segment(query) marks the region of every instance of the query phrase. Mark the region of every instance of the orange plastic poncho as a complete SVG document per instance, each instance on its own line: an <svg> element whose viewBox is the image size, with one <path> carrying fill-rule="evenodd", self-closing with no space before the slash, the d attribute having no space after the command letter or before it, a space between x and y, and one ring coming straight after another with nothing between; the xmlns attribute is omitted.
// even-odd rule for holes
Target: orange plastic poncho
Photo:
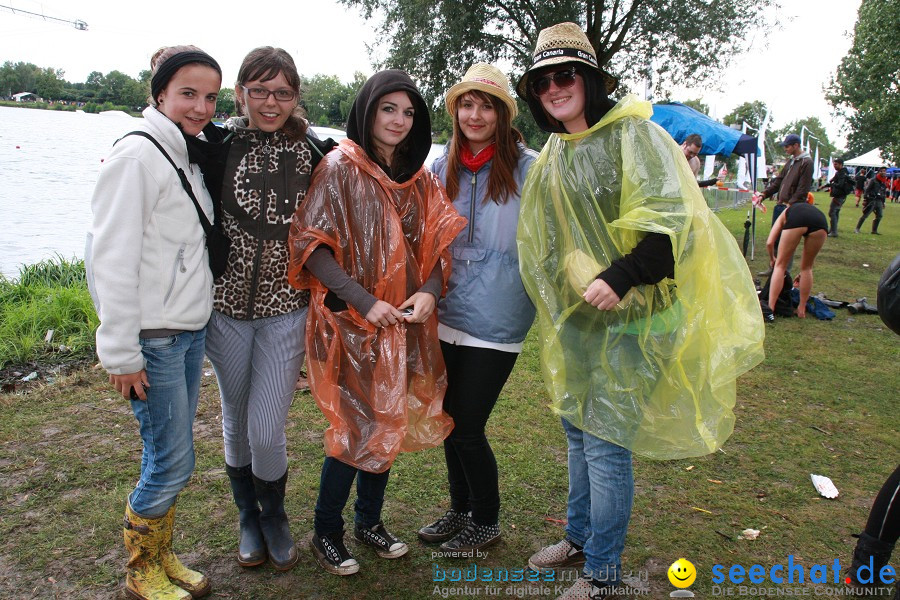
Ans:
<svg viewBox="0 0 900 600"><path fill-rule="evenodd" d="M437 332L437 310L425 323L376 328L352 307L334 313L323 304L327 290L303 265L316 246L327 245L342 268L375 297L397 307L420 288L440 259L445 289L450 273L449 244L467 223L450 204L436 176L423 168L404 184L393 181L367 155L361 147L348 138L325 158L315 173L309 193L293 219L289 242L291 255L288 276L294 286L312 290L306 336L308 371L312 395L330 423L324 441L326 454L365 471L378 473L387 470L400 452L418 450L439 445L454 426L451 417L442 410L447 380Z"/></svg>

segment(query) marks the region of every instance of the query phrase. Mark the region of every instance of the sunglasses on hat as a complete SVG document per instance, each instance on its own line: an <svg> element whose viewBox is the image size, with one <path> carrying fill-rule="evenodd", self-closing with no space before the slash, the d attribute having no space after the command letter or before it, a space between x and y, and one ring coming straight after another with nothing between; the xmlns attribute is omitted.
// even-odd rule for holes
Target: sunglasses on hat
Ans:
<svg viewBox="0 0 900 600"><path fill-rule="evenodd" d="M543 96L549 91L551 82L561 89L572 87L575 83L576 77L576 70L574 66L570 68L552 73L533 80L529 83L532 93L537 97Z"/></svg>

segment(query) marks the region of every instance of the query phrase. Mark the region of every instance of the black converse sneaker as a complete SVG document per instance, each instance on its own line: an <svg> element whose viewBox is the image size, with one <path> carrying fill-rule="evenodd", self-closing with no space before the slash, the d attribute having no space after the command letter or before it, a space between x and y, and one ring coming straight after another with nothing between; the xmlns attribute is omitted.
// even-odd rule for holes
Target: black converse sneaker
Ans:
<svg viewBox="0 0 900 600"><path fill-rule="evenodd" d="M468 512L460 512L450 509L441 517L432 523L421 528L418 532L418 536L422 541L432 543L444 542L451 539L461 531L470 522L470 517Z"/></svg>
<svg viewBox="0 0 900 600"><path fill-rule="evenodd" d="M488 525L479 525L470 521L461 532L447 542L441 544L440 549L453 555L467 553L485 548L498 542L501 536L498 524Z"/></svg>
<svg viewBox="0 0 900 600"><path fill-rule="evenodd" d="M318 536L313 530L310 540L310 548L319 565L328 572L337 575L350 575L359 572L359 564L345 546L343 538L344 534L343 531Z"/></svg>
<svg viewBox="0 0 900 600"><path fill-rule="evenodd" d="M354 530L354 537L359 541L374 548L378 556L382 558L391 559L397 558L405 555L408 551L408 545L399 540L386 530L382 522L380 522L370 528L365 528L361 527L357 524Z"/></svg>

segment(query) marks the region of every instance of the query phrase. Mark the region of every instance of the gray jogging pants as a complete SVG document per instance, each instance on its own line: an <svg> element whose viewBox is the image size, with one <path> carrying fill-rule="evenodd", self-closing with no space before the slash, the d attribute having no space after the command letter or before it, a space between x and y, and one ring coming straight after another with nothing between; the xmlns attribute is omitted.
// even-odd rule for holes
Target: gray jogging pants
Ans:
<svg viewBox="0 0 900 600"><path fill-rule="evenodd" d="M234 319L214 310L207 330L206 353L214 367L220 390L223 418L223 430L226 464L235 467L242 467L252 463L253 475L268 482L279 479L287 470L285 425L296 383L304 360L307 307L287 314L248 321Z"/></svg>

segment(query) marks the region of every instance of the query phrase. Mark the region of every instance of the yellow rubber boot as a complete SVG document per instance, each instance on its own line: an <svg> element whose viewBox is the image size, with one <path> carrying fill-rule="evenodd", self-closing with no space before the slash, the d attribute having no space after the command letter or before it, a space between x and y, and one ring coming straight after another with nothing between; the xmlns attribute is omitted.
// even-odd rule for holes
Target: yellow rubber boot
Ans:
<svg viewBox="0 0 900 600"><path fill-rule="evenodd" d="M180 561L172 550L172 542L175 512L175 504L169 510L163 518L164 523L162 541L160 548L160 559L167 576L174 584L190 593L193 598L199 598L208 594L211 589L209 579L202 573L189 569Z"/></svg>
<svg viewBox="0 0 900 600"><path fill-rule="evenodd" d="M139 516L127 503L124 524L124 539L129 558L126 567L126 596L134 600L188 600L192 598L189 593L171 582L167 576L160 559L160 551L164 518L150 519Z"/></svg>

